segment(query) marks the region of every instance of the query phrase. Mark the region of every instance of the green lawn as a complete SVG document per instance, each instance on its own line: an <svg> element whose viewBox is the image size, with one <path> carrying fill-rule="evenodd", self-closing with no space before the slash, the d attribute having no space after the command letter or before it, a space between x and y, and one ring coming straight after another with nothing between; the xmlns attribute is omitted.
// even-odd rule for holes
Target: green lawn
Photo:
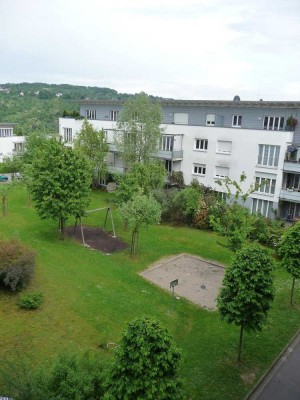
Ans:
<svg viewBox="0 0 300 400"><path fill-rule="evenodd" d="M19 294L0 293L0 359L14 360L18 357L29 359L32 365L43 364L47 366L56 355L64 349L101 351L106 359L112 356L113 350L101 350L101 344L119 341L121 333L127 322L138 316L145 315L155 317L165 325L182 351L183 359L181 372L189 399L241 399L258 379L300 326L299 286L296 287L294 307L289 306L290 277L279 267L276 272L276 299L266 327L259 333L245 334L241 368L237 365L236 358L239 329L221 322L217 313L204 310L183 299L172 302L170 294L158 288L141 278L138 273L161 257L184 252L193 254L228 265L233 255L225 246L225 240L212 233L183 227L157 226L143 230L140 234L140 257L135 262L130 259L128 251L107 255L88 249L69 239L60 242L57 224L51 220L41 221L33 208L27 207L25 190L20 187L10 194L8 215L0 218L0 237L7 238L17 236L37 251L37 265L35 277L29 289L43 290L45 302L38 311L26 311L19 309L16 303ZM117 236L130 243L130 233L123 231L118 213L113 210ZM91 208L101 207L110 195L96 191L93 195ZM103 224L104 214L89 214L87 223L91 225Z"/></svg>

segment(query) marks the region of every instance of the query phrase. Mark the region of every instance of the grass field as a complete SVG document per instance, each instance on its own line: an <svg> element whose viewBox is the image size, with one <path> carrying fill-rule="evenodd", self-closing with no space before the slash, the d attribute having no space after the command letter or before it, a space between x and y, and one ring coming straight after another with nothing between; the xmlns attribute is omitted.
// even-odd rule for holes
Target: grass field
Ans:
<svg viewBox="0 0 300 400"><path fill-rule="evenodd" d="M276 271L276 299L267 324L261 333L245 334L241 366L237 365L236 358L239 329L220 321L218 313L204 310L183 299L173 300L169 294L143 279L137 273L162 257L182 253L190 253L227 265L231 262L232 254L225 245L226 241L213 233L186 228L160 225L148 228L140 233L140 254L138 260L131 260L128 251L106 255L86 248L70 239L60 242L57 224L51 220L41 221L34 210L26 205L26 196L24 188L20 187L11 193L8 202L8 215L0 218L0 237L7 238L17 236L37 251L37 264L35 277L29 288L44 291L45 302L38 311L25 311L18 308L17 303L18 294L0 292L0 359L13 361L19 358L29 359L32 367L44 364L46 368L57 354L65 349L78 350L90 349L102 353L105 359L112 358L113 350L101 350L103 343L118 342L127 322L138 316L147 315L160 320L167 328L182 351L183 359L181 373L188 398L216 400L223 399L242 399L245 395L300 326L299 286L296 287L294 307L289 307L290 278L279 266ZM130 243L130 232L123 232L118 213L113 210L117 236ZM94 192L90 208L102 207L109 196L102 192ZM104 214L90 214L86 223L97 227L103 223Z"/></svg>

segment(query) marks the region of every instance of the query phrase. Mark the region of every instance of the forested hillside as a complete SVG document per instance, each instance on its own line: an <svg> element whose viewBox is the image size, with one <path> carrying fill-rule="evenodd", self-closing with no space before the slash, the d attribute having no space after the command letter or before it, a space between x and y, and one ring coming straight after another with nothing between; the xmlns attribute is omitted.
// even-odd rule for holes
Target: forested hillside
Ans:
<svg viewBox="0 0 300 400"><path fill-rule="evenodd" d="M4 84L0 84L0 122L18 123L13 131L18 135L26 135L30 132L35 131L58 132L58 118L62 116L64 109L68 112L79 111L79 100L86 99L96 100L105 99L126 99L132 96L128 94L122 94L112 89L106 88L79 86L64 84L26 83L12 84L8 83Z"/></svg>

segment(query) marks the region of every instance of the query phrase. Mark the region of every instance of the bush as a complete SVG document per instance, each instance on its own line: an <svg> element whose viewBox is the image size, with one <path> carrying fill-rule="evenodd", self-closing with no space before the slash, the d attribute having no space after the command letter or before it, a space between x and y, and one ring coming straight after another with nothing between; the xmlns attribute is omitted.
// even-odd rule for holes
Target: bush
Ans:
<svg viewBox="0 0 300 400"><path fill-rule="evenodd" d="M28 310L35 309L39 308L40 306L43 302L43 296L42 292L29 292L31 293L26 293L21 296L18 303L20 307Z"/></svg>
<svg viewBox="0 0 300 400"><path fill-rule="evenodd" d="M32 277L34 272L35 262L35 252L20 242L16 238L11 240L6 240L0 241L0 283L6 286L11 290L14 291L25 286L29 282Z"/></svg>

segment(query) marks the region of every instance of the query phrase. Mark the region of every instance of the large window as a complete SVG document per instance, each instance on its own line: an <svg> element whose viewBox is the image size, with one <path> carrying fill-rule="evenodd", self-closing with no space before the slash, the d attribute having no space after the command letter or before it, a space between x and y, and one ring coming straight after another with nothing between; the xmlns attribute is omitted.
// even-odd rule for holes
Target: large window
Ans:
<svg viewBox="0 0 300 400"><path fill-rule="evenodd" d="M0 128L0 137L9 137L13 136L13 129L11 128Z"/></svg>
<svg viewBox="0 0 300 400"><path fill-rule="evenodd" d="M88 110L87 108L86 113L86 118L90 120L95 120L96 118L96 110Z"/></svg>
<svg viewBox="0 0 300 400"><path fill-rule="evenodd" d="M216 166L215 169L215 177L218 178L224 179L225 178L229 176L229 169L228 167L220 166Z"/></svg>
<svg viewBox="0 0 300 400"><path fill-rule="evenodd" d="M217 151L218 153L231 154L232 144L232 142L230 141L218 140L217 143Z"/></svg>
<svg viewBox="0 0 300 400"><path fill-rule="evenodd" d="M271 218L273 211L272 212L273 206L273 202L265 200L257 199L253 198L252 205L252 213L255 214L260 214L266 217Z"/></svg>
<svg viewBox="0 0 300 400"><path fill-rule="evenodd" d="M263 129L270 130L283 130L284 122L284 117L277 117L269 116L265 116L264 118Z"/></svg>
<svg viewBox="0 0 300 400"><path fill-rule="evenodd" d="M208 140L206 139L195 139L195 148L193 149L198 150L207 150L208 148Z"/></svg>
<svg viewBox="0 0 300 400"><path fill-rule="evenodd" d="M72 142L72 128L63 128L64 130L64 140L67 144L68 143Z"/></svg>
<svg viewBox="0 0 300 400"><path fill-rule="evenodd" d="M233 115L232 118L232 127L241 127L242 123L242 116L240 115Z"/></svg>
<svg viewBox="0 0 300 400"><path fill-rule="evenodd" d="M206 165L204 164L194 164L193 167L193 174L200 175L205 175L206 171Z"/></svg>
<svg viewBox="0 0 300 400"><path fill-rule="evenodd" d="M263 193L270 194L274 194L275 192L276 183L276 179L267 178L261 177L256 177L255 180L255 182L258 188L257 191Z"/></svg>
<svg viewBox="0 0 300 400"><path fill-rule="evenodd" d="M161 148L159 148L163 151L173 151L173 136L171 135L163 135L161 139Z"/></svg>
<svg viewBox="0 0 300 400"><path fill-rule="evenodd" d="M18 142L14 143L14 146L13 151L16 152L20 152L24 150L24 143L19 143L21 142L17 143Z"/></svg>
<svg viewBox="0 0 300 400"><path fill-rule="evenodd" d="M206 114L206 125L210 126L214 126L215 124L215 114Z"/></svg>
<svg viewBox="0 0 300 400"><path fill-rule="evenodd" d="M182 124L187 125L188 123L188 113L174 113L174 124Z"/></svg>
<svg viewBox="0 0 300 400"><path fill-rule="evenodd" d="M280 146L270 145L259 144L259 149L257 165L270 166L277 167L278 165L280 150Z"/></svg>
<svg viewBox="0 0 300 400"><path fill-rule="evenodd" d="M118 111L116 110L111 110L110 113L110 120L113 121L117 121L118 115Z"/></svg>

